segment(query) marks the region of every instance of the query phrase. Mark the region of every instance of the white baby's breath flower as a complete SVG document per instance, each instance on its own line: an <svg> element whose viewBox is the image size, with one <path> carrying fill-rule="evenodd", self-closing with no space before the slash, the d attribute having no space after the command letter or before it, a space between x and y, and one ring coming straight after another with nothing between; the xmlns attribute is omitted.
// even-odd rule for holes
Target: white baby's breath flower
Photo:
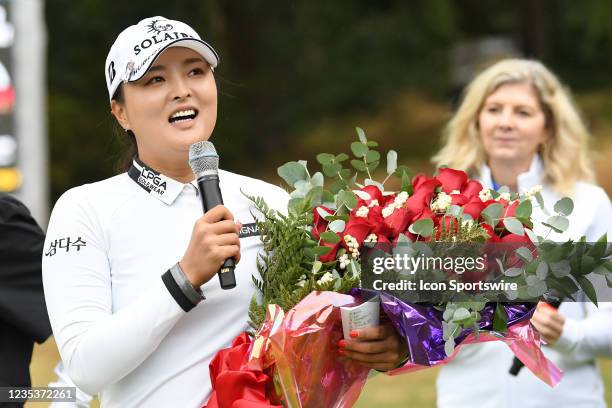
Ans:
<svg viewBox="0 0 612 408"><path fill-rule="evenodd" d="M440 192L436 198L431 205L431 210L435 212L445 212L450 206L452 202L452 197L444 192Z"/></svg>
<svg viewBox="0 0 612 408"><path fill-rule="evenodd" d="M458 190L454 190L450 193L451 195L456 194L460 194L462 193Z"/></svg>
<svg viewBox="0 0 612 408"><path fill-rule="evenodd" d="M530 198L534 196L538 193L542 191L543 187L542 185L535 185L530 189L525 192L525 196L529 197Z"/></svg>
<svg viewBox="0 0 612 408"><path fill-rule="evenodd" d="M503 192L505 193L501 193L498 199L498 200L501 199L508 201L510 200L510 193L508 192Z"/></svg>
<svg viewBox="0 0 612 408"><path fill-rule="evenodd" d="M492 199L492 197L490 189L486 189L486 188L479 192L479 197L482 202L484 202Z"/></svg>
<svg viewBox="0 0 612 408"><path fill-rule="evenodd" d="M334 280L333 276L331 272L326 272L317 282L317 284L322 285L333 281Z"/></svg>
<svg viewBox="0 0 612 408"><path fill-rule="evenodd" d="M349 258L347 254L343 254L343 255L339 257L340 270L341 269L345 269L349 264L350 263Z"/></svg>
<svg viewBox="0 0 612 408"><path fill-rule="evenodd" d="M409 197L407 192L403 191L399 193L394 200L394 203L396 207L400 207L401 206L407 201L408 197Z"/></svg>
<svg viewBox="0 0 612 408"><path fill-rule="evenodd" d="M300 279L296 284L296 286L300 287L304 287L306 282L306 276L301 274Z"/></svg>
<svg viewBox="0 0 612 408"><path fill-rule="evenodd" d="M365 206L361 206L356 212L356 216L359 217L366 218L369 212L369 208Z"/></svg>
<svg viewBox="0 0 612 408"><path fill-rule="evenodd" d="M369 243L375 243L377 242L377 238L376 234L375 234L371 233L373 234L368 235L364 241L364 242Z"/></svg>
<svg viewBox="0 0 612 408"><path fill-rule="evenodd" d="M374 199L375 200L372 200L368 206L369 207L371 208L375 206L379 206L379 204L378 200Z"/></svg>
<svg viewBox="0 0 612 408"><path fill-rule="evenodd" d="M393 213L395 209L396 208L394 204L391 204L384 208L383 207L382 214L384 218L386 218L393 214Z"/></svg>

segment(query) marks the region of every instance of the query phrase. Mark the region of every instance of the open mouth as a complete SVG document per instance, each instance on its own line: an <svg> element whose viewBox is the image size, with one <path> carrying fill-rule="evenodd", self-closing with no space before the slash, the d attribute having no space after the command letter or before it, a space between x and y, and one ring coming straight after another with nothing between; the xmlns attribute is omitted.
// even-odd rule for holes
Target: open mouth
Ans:
<svg viewBox="0 0 612 408"><path fill-rule="evenodd" d="M185 110L177 111L168 118L169 123L176 123L185 122L193 119L198 115L198 111L194 109L189 109Z"/></svg>

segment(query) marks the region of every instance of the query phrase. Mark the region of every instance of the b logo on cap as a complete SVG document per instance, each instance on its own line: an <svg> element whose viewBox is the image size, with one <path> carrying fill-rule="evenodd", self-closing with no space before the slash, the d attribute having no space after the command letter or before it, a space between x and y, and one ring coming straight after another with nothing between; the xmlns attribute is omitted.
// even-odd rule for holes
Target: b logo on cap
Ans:
<svg viewBox="0 0 612 408"><path fill-rule="evenodd" d="M110 83L112 83L116 75L116 72L114 66L114 61L111 61L108 68L109 82Z"/></svg>

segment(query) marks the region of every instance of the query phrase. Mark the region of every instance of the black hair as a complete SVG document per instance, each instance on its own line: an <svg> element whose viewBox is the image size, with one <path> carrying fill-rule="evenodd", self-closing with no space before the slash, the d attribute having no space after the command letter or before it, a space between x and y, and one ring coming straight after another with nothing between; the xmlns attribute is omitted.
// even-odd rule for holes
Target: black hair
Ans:
<svg viewBox="0 0 612 408"><path fill-rule="evenodd" d="M126 143L125 142L122 135L127 135L128 142L128 146L120 156L116 166L117 172L126 172L131 167L133 159L138 156L138 148L135 136L132 130L124 130L117 124L117 128L122 144ZM121 104L125 104L125 100L123 92L123 84L121 83L113 95L112 99Z"/></svg>

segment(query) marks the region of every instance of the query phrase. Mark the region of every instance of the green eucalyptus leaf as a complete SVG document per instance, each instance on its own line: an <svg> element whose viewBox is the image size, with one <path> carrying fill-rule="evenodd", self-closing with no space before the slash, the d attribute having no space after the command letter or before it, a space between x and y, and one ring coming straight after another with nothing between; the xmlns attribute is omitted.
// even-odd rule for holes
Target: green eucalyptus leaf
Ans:
<svg viewBox="0 0 612 408"><path fill-rule="evenodd" d="M321 239L326 242L331 244L335 244L339 243L341 239L335 232L327 231L320 234Z"/></svg>
<svg viewBox="0 0 612 408"><path fill-rule="evenodd" d="M336 176L339 171L342 170L342 165L338 163L329 163L327 164L323 164L322 167L323 171L326 176L331 177Z"/></svg>
<svg viewBox="0 0 612 408"><path fill-rule="evenodd" d="M367 144L368 147L377 147L379 146L378 142L374 141L368 141Z"/></svg>
<svg viewBox="0 0 612 408"><path fill-rule="evenodd" d="M344 220L340 219L335 219L337 220L331 221L328 225L328 229L333 232L338 233L342 233L344 230L346 226L346 222Z"/></svg>
<svg viewBox="0 0 612 408"><path fill-rule="evenodd" d="M522 223L515 218L513 217L507 217L503 219L503 223L506 229L510 232L514 234L522 236L525 234L524 229Z"/></svg>
<svg viewBox="0 0 612 408"><path fill-rule="evenodd" d="M397 168L397 152L393 150L390 150L387 154L387 174L390 175L394 173Z"/></svg>
<svg viewBox="0 0 612 408"><path fill-rule="evenodd" d="M455 344L454 338L449 338L449 339L445 341L444 349L446 354L446 355L450 357L453 353L454 352Z"/></svg>
<svg viewBox="0 0 612 408"><path fill-rule="evenodd" d="M521 247L516 250L517 255L524 261L526 262L530 262L533 260L533 256L531 252L528 248L524 247Z"/></svg>
<svg viewBox="0 0 612 408"><path fill-rule="evenodd" d="M352 159L350 163L355 169L361 172L365 172L366 170L366 165L362 160Z"/></svg>
<svg viewBox="0 0 612 408"><path fill-rule="evenodd" d="M312 272L313 274L317 274L321 269L323 264L319 261L315 261L313 264L312 268Z"/></svg>
<svg viewBox="0 0 612 408"><path fill-rule="evenodd" d="M515 211L515 216L518 218L523 218L528 219L531 217L532 213L532 205L531 201L527 199L527 200L521 202L517 207Z"/></svg>
<svg viewBox="0 0 612 408"><path fill-rule="evenodd" d="M368 148L364 143L358 142L355 142L351 143L351 150L356 158L363 158L367 154L369 149Z"/></svg>
<svg viewBox="0 0 612 408"><path fill-rule="evenodd" d="M523 273L523 269L521 268L513 267L505 270L504 270L503 274L509 277L515 277L519 276Z"/></svg>
<svg viewBox="0 0 612 408"><path fill-rule="evenodd" d="M356 131L358 135L358 137L361 143L366 144L367 142L367 138L365 132L362 128L358 127L356 127Z"/></svg>
<svg viewBox="0 0 612 408"><path fill-rule="evenodd" d="M348 159L349 159L349 157L348 155L344 153L340 153L335 157L335 161L338 163L342 162Z"/></svg>
<svg viewBox="0 0 612 408"><path fill-rule="evenodd" d="M367 164L368 163L372 163L380 160L380 154L378 151L372 150L368 150L365 157L366 157Z"/></svg>
<svg viewBox="0 0 612 408"><path fill-rule="evenodd" d="M324 255L328 253L332 250L332 248L324 246L317 246L315 247L310 249L314 254L320 256Z"/></svg>
<svg viewBox="0 0 612 408"><path fill-rule="evenodd" d="M548 264L545 262L539 262L538 266L536 270L536 276L542 280L546 279L548 275Z"/></svg>
<svg viewBox="0 0 612 408"><path fill-rule="evenodd" d="M463 307L459 307L454 313L453 315L452 322L459 323L463 322L471 318L471 314L469 310Z"/></svg>
<svg viewBox="0 0 612 408"><path fill-rule="evenodd" d="M571 268L570 264L568 260L562 260L562 261L550 263L550 269L552 273L555 277L560 278L568 276L571 274Z"/></svg>
<svg viewBox="0 0 612 408"><path fill-rule="evenodd" d="M571 198L567 197L564 197L555 203L554 207L554 211L561 215L565 216L569 216L573 211L574 207L574 204Z"/></svg>
<svg viewBox="0 0 612 408"><path fill-rule="evenodd" d="M335 156L333 154L325 153L321 153L316 156L317 161L322 165L329 164L331 164L334 160Z"/></svg>
<svg viewBox="0 0 612 408"><path fill-rule="evenodd" d="M318 172L317 172L312 176L311 181L311 185L315 187L323 187L324 183L324 178L322 173Z"/></svg>
<svg viewBox="0 0 612 408"><path fill-rule="evenodd" d="M309 178L306 168L302 164L298 162L292 161L285 164L279 167L277 171L279 176L289 185L293 187L298 181L307 181Z"/></svg>
<svg viewBox="0 0 612 408"><path fill-rule="evenodd" d="M569 223L568 219L564 216L560 216L556 215L558 216L553 216L549 217L545 223L542 223L543 225L551 228L555 231L559 233L563 233L569 227Z"/></svg>
<svg viewBox="0 0 612 408"><path fill-rule="evenodd" d="M538 205L544 213L544 214L548 215L549 214L546 208L545 207L543 198L541 192L537 192L534 196Z"/></svg>
<svg viewBox="0 0 612 408"><path fill-rule="evenodd" d="M498 203L490 203L482 212L482 214L489 216L493 221L499 220L502 216L503 208L502 204Z"/></svg>
<svg viewBox="0 0 612 408"><path fill-rule="evenodd" d="M433 231L433 220L427 218L418 220L412 224L409 228L409 230L411 233L419 235L423 237L428 237L432 235Z"/></svg>
<svg viewBox="0 0 612 408"><path fill-rule="evenodd" d="M341 204L346 206L347 208L351 210L357 205L358 201L357 196L353 193L349 191L343 190L338 193L338 197ZM340 205L338 205L339 209Z"/></svg>

